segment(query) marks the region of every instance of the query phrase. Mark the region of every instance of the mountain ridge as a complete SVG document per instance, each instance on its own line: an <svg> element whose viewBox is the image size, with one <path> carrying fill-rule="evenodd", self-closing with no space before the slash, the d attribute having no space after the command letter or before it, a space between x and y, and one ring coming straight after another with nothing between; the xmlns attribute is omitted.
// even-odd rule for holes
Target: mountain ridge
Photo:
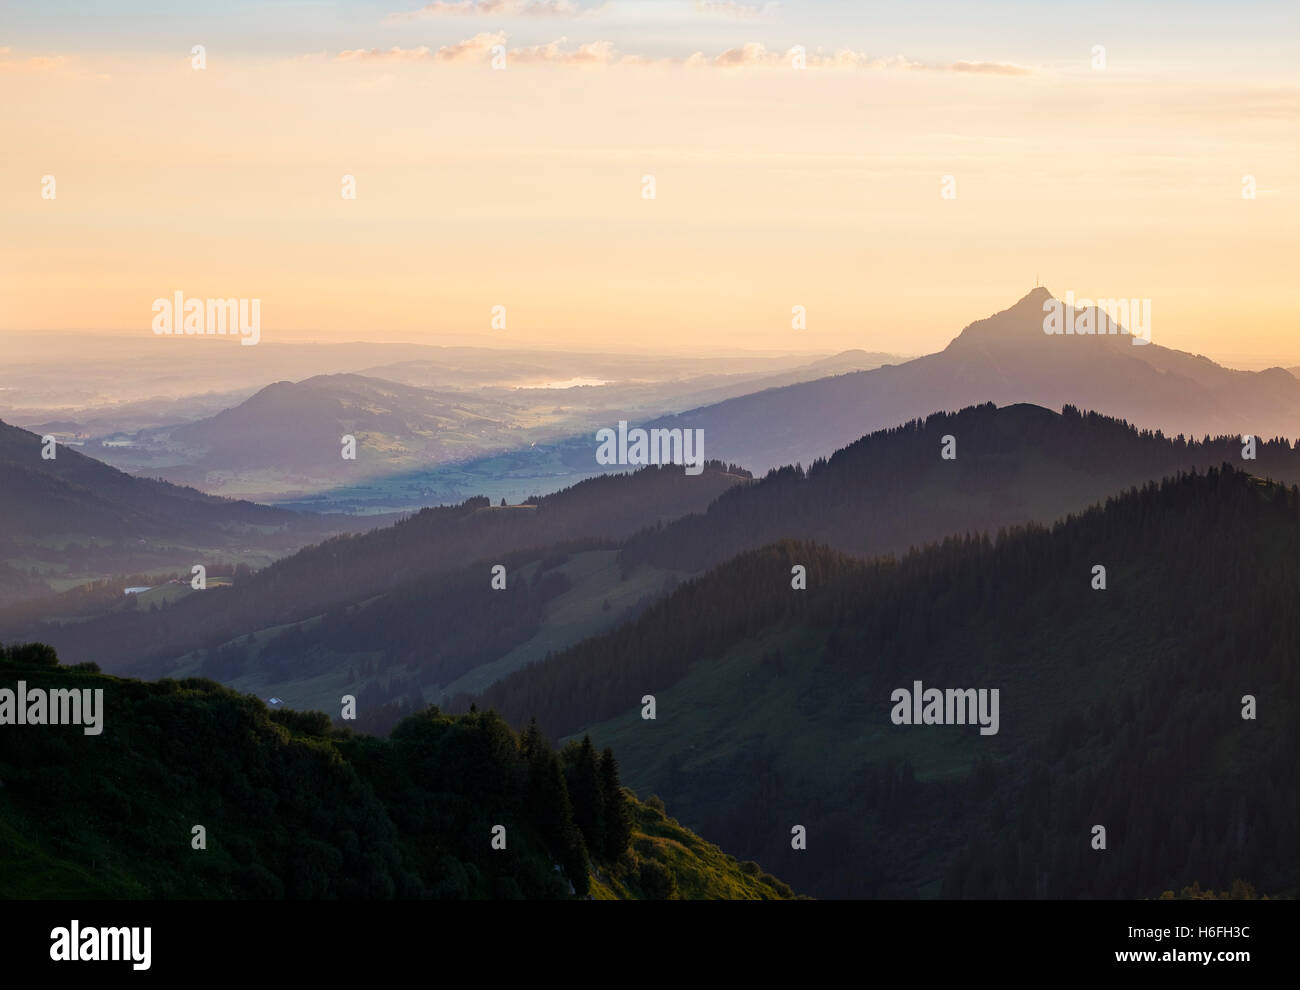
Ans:
<svg viewBox="0 0 1300 990"><path fill-rule="evenodd" d="M942 350L902 363L763 391L661 418L648 426L703 429L712 455L743 463L759 475L772 468L826 456L865 433L940 411L991 401L1000 405L1030 403L1057 410L1065 403L1096 410L1172 436L1251 434L1271 437L1300 435L1300 381L1291 376L1232 370L1201 357L1161 346L1156 332L1151 343L1136 346L1129 334L1050 335L1043 332L1043 303L1052 296L1040 286L1006 309L966 325ZM1109 317L1094 310L1094 325L1109 326Z"/></svg>
<svg viewBox="0 0 1300 990"><path fill-rule="evenodd" d="M1282 563L1300 553L1300 488L1261 481L1227 464L1145 485L1050 526L1017 527L999 534L955 536L899 559L856 560L810 543L783 542L748 552L683 585L631 623L523 669L475 698L513 723L532 718L557 737L579 732L618 750L627 780L674 803L686 824L822 897L1147 898L1197 882L1225 889L1240 879L1273 896L1293 896L1300 883L1290 823L1300 777L1290 755L1300 740L1300 682L1292 645L1300 640L1300 573ZM891 725L892 691L918 682L942 688L999 688L1000 729L988 737L970 725ZM1111 838L1103 856L1089 848L1089 831L1101 823ZM789 824L807 826L807 850L790 851ZM806 591L790 588L794 564L806 567ZM656 721L641 717L646 694L656 698ZM1254 718L1255 699L1268 699L1271 716Z"/></svg>

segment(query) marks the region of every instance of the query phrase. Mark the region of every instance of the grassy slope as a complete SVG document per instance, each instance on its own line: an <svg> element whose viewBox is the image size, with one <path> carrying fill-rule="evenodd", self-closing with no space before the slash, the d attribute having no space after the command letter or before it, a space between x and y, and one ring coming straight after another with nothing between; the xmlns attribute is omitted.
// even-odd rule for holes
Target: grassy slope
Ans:
<svg viewBox="0 0 1300 990"><path fill-rule="evenodd" d="M615 868L599 870L593 875L592 894L595 899L646 899L646 894L639 882L642 865L649 861L658 862L675 877L676 899L725 899L758 900L787 899L794 896L788 886L760 869L756 863L738 861L666 815L654 801L648 803L632 800L633 830L631 849Z"/></svg>
<svg viewBox="0 0 1300 990"><path fill-rule="evenodd" d="M536 634L494 662L476 668L437 691L426 691L424 700L433 704L458 693L477 693L514 671L584 639L610 629L625 619L628 610L648 596L655 596L663 589L665 581L680 574L660 568L638 567L624 582L618 579L617 551L602 550L574 553L567 562L553 569L570 580L572 587L547 604L542 626ZM274 671L260 666L228 682L235 690L264 698L281 697L298 709L337 712L342 693L358 694L371 680L383 680L395 671L387 669L375 677L346 683L340 678L351 668L379 658L380 654L331 651L318 656L317 671L301 677L277 677ZM320 615L295 623L290 623L253 632L254 642L263 643L298 624L307 630L320 622ZM199 676L201 662L197 654L187 654L173 673L177 677ZM531 580L537 564L531 564L518 571L519 580ZM602 608L607 599L611 608Z"/></svg>
<svg viewBox="0 0 1300 990"><path fill-rule="evenodd" d="M966 554L964 564L930 581L916 559L894 567L890 580L863 586L846 621L833 627L786 623L734 639L712 656L702 655L677 683L654 685L655 670L645 670L643 684L657 696L657 720L640 718L639 691L630 690L621 713L578 729L618 752L627 785L665 796L684 823L817 894L870 896L934 896L963 843L989 840L1014 860L1018 835L1059 837L1100 817L1150 843L1150 817L1126 805L1130 794L1206 802L1169 827L1163 841L1187 854L1182 873L1149 877L1096 870L1098 892L1137 887L1151 897L1166 885L1233 868L1272 890L1292 890L1296 867L1281 854L1274 816L1286 803L1265 797L1280 777L1260 763L1287 751L1295 689L1288 690L1286 604L1295 580L1284 564L1300 536L1286 491L1238 476L1218 482L1197 479L1009 545L1024 549ZM972 726L893 726L890 692L915 680L929 687L995 686L1001 689L1000 732L985 738ZM889 763L907 770L927 797L895 816L861 781ZM1244 816L1240 834L1258 839L1245 860L1216 860L1217 834L1229 814ZM928 631L921 651L909 635L880 633L895 622L894 606L875 607L870 598L897 599ZM1242 652L1243 632L1223 633L1224 616L1236 616L1270 646L1270 657ZM1248 692L1266 698L1279 717L1243 722L1238 699ZM706 596L659 620L665 630L697 616L714 614ZM1088 578L1093 559L1108 563L1109 590L1091 591ZM809 825L810 849L795 854L786 839L792 824ZM987 610L973 603L1008 600L1017 606ZM992 784L980 783L980 763L988 757ZM1033 582L1011 576L1033 561ZM743 574L711 574L716 583L740 581ZM1051 792L1036 780L1046 766ZM555 684L560 695L580 681Z"/></svg>
<svg viewBox="0 0 1300 990"><path fill-rule="evenodd" d="M639 567L624 582L618 579L617 550L576 553L567 563L555 569L573 582L571 588L548 604L543 626L535 636L492 663L479 667L446 686L443 693L450 698L460 692L477 693L516 670L544 658L548 652L557 652L581 640L608 630L624 619L626 611L648 596L657 596L668 579L682 574L660 568ZM603 607L605 600L610 604L607 612Z"/></svg>

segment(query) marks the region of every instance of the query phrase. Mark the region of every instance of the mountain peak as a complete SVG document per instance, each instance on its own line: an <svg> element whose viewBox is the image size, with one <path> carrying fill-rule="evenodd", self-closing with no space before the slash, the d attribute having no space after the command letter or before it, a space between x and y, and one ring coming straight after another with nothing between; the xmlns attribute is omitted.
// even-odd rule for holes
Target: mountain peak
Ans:
<svg viewBox="0 0 1300 990"><path fill-rule="evenodd" d="M961 346L989 341L1024 340L1026 336L1041 335L1041 331L1045 301L1055 298L1045 286L1036 286L1011 306L986 318L967 325L947 347Z"/></svg>
<svg viewBox="0 0 1300 990"><path fill-rule="evenodd" d="M1019 306L1023 304L1038 304L1047 299L1053 298L1052 294L1045 286L1037 285L1019 300L1015 305Z"/></svg>

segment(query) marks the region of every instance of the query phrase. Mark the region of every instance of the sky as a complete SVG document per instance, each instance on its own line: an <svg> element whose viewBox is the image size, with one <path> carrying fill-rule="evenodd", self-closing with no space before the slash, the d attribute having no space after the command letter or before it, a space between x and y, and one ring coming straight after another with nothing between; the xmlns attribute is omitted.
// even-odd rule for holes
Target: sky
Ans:
<svg viewBox="0 0 1300 990"><path fill-rule="evenodd" d="M1153 341L1244 367L1300 363L1296 282L1300 192L1300 3L939 3L519 0L247 3L65 3L0 4L0 331L74 329L148 333L155 298L260 298L262 338L364 339L633 351L870 350L914 355L941 348L966 324L1012 304L1040 281L1059 296L1151 299Z"/></svg>

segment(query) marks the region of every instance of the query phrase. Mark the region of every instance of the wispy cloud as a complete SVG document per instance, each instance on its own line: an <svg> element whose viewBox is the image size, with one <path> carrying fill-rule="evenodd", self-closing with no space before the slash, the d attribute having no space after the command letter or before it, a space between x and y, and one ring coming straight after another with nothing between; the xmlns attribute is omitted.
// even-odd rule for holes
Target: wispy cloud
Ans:
<svg viewBox="0 0 1300 990"><path fill-rule="evenodd" d="M583 13L583 9L569 0L436 0L416 10L388 15L384 20L389 23L444 17L489 16L506 17L573 18Z"/></svg>
<svg viewBox="0 0 1300 990"><path fill-rule="evenodd" d="M1004 75L1029 75L1032 69L1009 63L964 60L946 64L930 64L914 61L901 54L890 56L875 56L849 49L839 49L829 53L821 50L806 51L794 46L784 52L770 51L761 43L751 42L740 46L726 50L710 60L701 55L693 56L687 63L697 65L708 64L724 68L775 67L789 67L795 64L802 50L803 64L810 68L887 71L896 70L920 70L962 72Z"/></svg>
<svg viewBox="0 0 1300 990"><path fill-rule="evenodd" d="M723 67L749 67L773 65L785 59L780 53L770 51L762 44L755 41L723 51L711 60L712 64ZM704 64L697 61L695 64Z"/></svg>
<svg viewBox="0 0 1300 990"><path fill-rule="evenodd" d="M349 62L427 62L464 63L485 59L495 46L506 44L505 32L481 32L471 38L434 50L427 47L347 50L337 55L337 60ZM508 49L510 60L521 63L590 66L611 65L623 60L609 41L597 41L579 45L575 48L564 48L566 38L562 37L548 44Z"/></svg>
<svg viewBox="0 0 1300 990"><path fill-rule="evenodd" d="M338 61L418 61L430 57L431 51L427 46L413 49L404 49L395 46L390 49L363 49L345 50L339 53L337 57Z"/></svg>
<svg viewBox="0 0 1300 990"><path fill-rule="evenodd" d="M112 78L109 74L90 71L85 64L75 56L57 55L41 55L15 56L12 47L0 47L0 74L33 74L56 73L68 76L76 76L90 77L100 81L107 81Z"/></svg>
<svg viewBox="0 0 1300 990"><path fill-rule="evenodd" d="M337 57L338 61L361 62L414 62L435 61L449 63L459 63L468 62L485 57L494 46L504 44L506 40L505 32L481 32L471 38L440 48L435 51L425 46L409 49L395 47L388 49L359 49L342 51Z"/></svg>
<svg viewBox="0 0 1300 990"><path fill-rule="evenodd" d="M749 4L732 0L695 0L694 7L697 13L723 19L754 20L767 17L775 10L778 3Z"/></svg>
<svg viewBox="0 0 1300 990"><path fill-rule="evenodd" d="M508 56L513 60L528 63L543 63L567 65L592 66L612 65L621 60L611 41L599 41L583 44L572 50L565 50L560 46L568 39L562 38L545 45L511 49Z"/></svg>
<svg viewBox="0 0 1300 990"><path fill-rule="evenodd" d="M42 72L58 70L69 66L70 60L67 56L30 56L23 58L11 58L12 48L0 48L0 71L13 72Z"/></svg>
<svg viewBox="0 0 1300 990"><path fill-rule="evenodd" d="M888 71L903 70L926 70L1014 76L1030 74L1030 69L1010 63L971 61L934 65L913 61L902 55L874 56L848 49L825 52L819 49L809 52L795 46L783 52L770 50L760 42L750 42L710 56L700 52L685 56L655 56L619 52L611 41L599 40L568 47L566 36L546 44L507 49L509 59L518 63L581 66L683 66L693 68L709 67L725 69L791 68L798 64L813 69ZM347 50L337 56L338 61L466 63L485 58L494 46L506 44L506 32L481 32L471 38L434 50L427 47Z"/></svg>
<svg viewBox="0 0 1300 990"><path fill-rule="evenodd" d="M946 66L937 67L951 71L1001 75L1025 75L1030 74L1032 70L1026 67L1011 63L982 61L958 61Z"/></svg>
<svg viewBox="0 0 1300 990"><path fill-rule="evenodd" d="M883 57L873 56L847 49L841 49L828 53L817 50L809 52L795 46L783 52L770 51L761 43L751 42L727 50L710 59L696 60L692 64L708 64L723 68L792 67L801 56L804 65L811 68L854 69L884 70L917 68L922 66L900 55Z"/></svg>

